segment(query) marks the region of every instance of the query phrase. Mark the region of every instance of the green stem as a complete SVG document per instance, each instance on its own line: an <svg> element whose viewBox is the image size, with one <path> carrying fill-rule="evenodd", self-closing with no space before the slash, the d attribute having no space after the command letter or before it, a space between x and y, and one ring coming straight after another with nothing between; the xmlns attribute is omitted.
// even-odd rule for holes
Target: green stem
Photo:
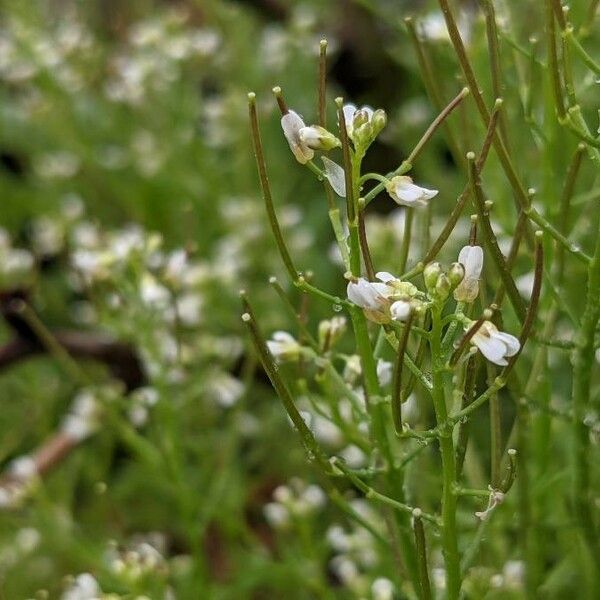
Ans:
<svg viewBox="0 0 600 600"><path fill-rule="evenodd" d="M400 252L398 273L404 273L408 258L410 246L414 216L414 208L407 207L405 210L404 228L402 242Z"/></svg>
<svg viewBox="0 0 600 600"><path fill-rule="evenodd" d="M442 512L443 529L442 534L443 552L446 568L446 575L447 599L452 600L458 600L461 584L461 578L458 548L456 519L457 499L453 489L456 484L456 471L455 452L451 430L445 426L448 416L444 391L445 387L443 374L444 368L441 345L442 339L441 308L434 306L432 310L432 327L430 344L432 360L433 392L433 401L437 422L440 429L439 441L443 473Z"/></svg>

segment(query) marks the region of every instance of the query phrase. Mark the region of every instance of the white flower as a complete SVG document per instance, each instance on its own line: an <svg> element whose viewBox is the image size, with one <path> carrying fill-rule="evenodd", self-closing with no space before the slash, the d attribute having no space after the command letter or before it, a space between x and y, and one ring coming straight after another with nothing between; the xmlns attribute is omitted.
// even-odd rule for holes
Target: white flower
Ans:
<svg viewBox="0 0 600 600"><path fill-rule="evenodd" d="M263 508L263 513L265 518L272 527L276 529L279 528L284 528L289 525L290 517L288 509L284 506L276 502L269 502Z"/></svg>
<svg viewBox="0 0 600 600"><path fill-rule="evenodd" d="M321 158L325 168L325 175L336 194L342 197L346 197L346 192L345 173L343 168L336 163L325 156L322 156Z"/></svg>
<svg viewBox="0 0 600 600"><path fill-rule="evenodd" d="M371 587L372 594L373 600L392 600L394 592L394 587L393 582L386 578L381 577L374 580Z"/></svg>
<svg viewBox="0 0 600 600"><path fill-rule="evenodd" d="M471 343L475 345L488 360L500 366L506 366L508 363L506 358L516 355L520 349L520 343L518 339L512 335L498 330L496 326L490 321L485 321L471 339ZM472 323L466 327L467 331L472 325Z"/></svg>
<svg viewBox="0 0 600 600"><path fill-rule="evenodd" d="M267 345L270 352L276 360L280 361L287 360L293 360L297 359L301 350L301 346L293 336L287 332L283 331L277 331L273 333L272 339L267 341Z"/></svg>
<svg viewBox="0 0 600 600"><path fill-rule="evenodd" d="M385 386L391 383L393 366L391 362L386 361L380 358L377 362L377 367L376 367L378 379L381 386Z"/></svg>
<svg viewBox="0 0 600 600"><path fill-rule="evenodd" d="M98 583L92 575L88 573L82 573L76 577L74 583L62 594L62 600L96 600L101 597L102 592Z"/></svg>
<svg viewBox="0 0 600 600"><path fill-rule="evenodd" d="M410 207L421 206L425 206L427 202L438 194L438 190L432 190L421 187L414 184L412 178L405 176L395 176L386 184L386 190L393 200L399 204Z"/></svg>
<svg viewBox="0 0 600 600"><path fill-rule="evenodd" d="M370 282L362 278L348 283L347 290L348 300L365 310L365 314L369 319L379 323L389 322L391 318L397 320L405 320L412 309L411 301L418 292L417 288L409 282L403 282L387 272L379 272L375 274L379 282Z"/></svg>
<svg viewBox="0 0 600 600"><path fill-rule="evenodd" d="M344 459L348 467L356 469L361 468L365 466L367 462L367 457L363 451L357 446L353 444L350 444L340 452L340 456Z"/></svg>
<svg viewBox="0 0 600 600"><path fill-rule="evenodd" d="M364 106L358 109L356 105L350 103L343 106L343 110L344 118L346 125L347 134L350 139L353 139L354 135L355 124L354 123L356 117L357 119L357 125L370 122L375 111L369 106Z"/></svg>
<svg viewBox="0 0 600 600"><path fill-rule="evenodd" d="M351 585L359 576L358 568L355 562L345 555L337 555L331 561L331 569L340 580L346 585Z"/></svg>
<svg viewBox="0 0 600 600"><path fill-rule="evenodd" d="M458 257L458 262L462 264L464 268L464 277L457 287L454 292L454 297L457 301L468 302L472 302L476 299L479 292L479 279L481 275L483 264L483 249L479 246L464 246L461 250Z"/></svg>
<svg viewBox="0 0 600 600"><path fill-rule="evenodd" d="M307 126L300 116L291 109L281 117L281 124L283 131L291 150L300 164L304 164L313 158L314 154L313 149L301 138L300 131Z"/></svg>
<svg viewBox="0 0 600 600"><path fill-rule="evenodd" d="M225 372L215 374L209 382L207 386L210 395L215 402L223 408L228 408L236 404L243 394L245 389L244 384L239 380Z"/></svg>

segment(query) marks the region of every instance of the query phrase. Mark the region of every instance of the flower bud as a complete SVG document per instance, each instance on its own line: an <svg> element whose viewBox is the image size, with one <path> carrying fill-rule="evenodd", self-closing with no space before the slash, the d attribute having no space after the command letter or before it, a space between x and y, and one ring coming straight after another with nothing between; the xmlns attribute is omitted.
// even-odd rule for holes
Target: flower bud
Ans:
<svg viewBox="0 0 600 600"><path fill-rule="evenodd" d="M427 289L431 291L435 288L438 279L443 272L440 263L436 262L428 264L424 269L423 274L424 281Z"/></svg>
<svg viewBox="0 0 600 600"><path fill-rule="evenodd" d="M448 272L448 277L451 283L453 288L457 286L464 279L465 273L465 269L462 264L458 262L453 262Z"/></svg>
<svg viewBox="0 0 600 600"><path fill-rule="evenodd" d="M374 112L371 120L372 124L372 134L375 138L382 130L386 126L387 122L387 115L383 109L379 109Z"/></svg>
<svg viewBox="0 0 600 600"><path fill-rule="evenodd" d="M353 129L355 130L368 123L370 119L368 111L364 109L357 110L354 114L352 125Z"/></svg>
<svg viewBox="0 0 600 600"><path fill-rule="evenodd" d="M329 320L324 320L319 323L318 331L319 341L319 346L322 351L329 350L343 335L346 330L346 319L340 316L336 316Z"/></svg>
<svg viewBox="0 0 600 600"><path fill-rule="evenodd" d="M452 288L452 285L448 276L443 272L438 278L435 287L435 295L441 300L445 300L448 296Z"/></svg>

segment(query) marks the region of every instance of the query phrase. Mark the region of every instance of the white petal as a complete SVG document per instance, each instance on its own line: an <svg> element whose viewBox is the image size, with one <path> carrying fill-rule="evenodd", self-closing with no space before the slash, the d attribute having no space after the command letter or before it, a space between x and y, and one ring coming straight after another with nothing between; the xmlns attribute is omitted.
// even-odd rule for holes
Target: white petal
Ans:
<svg viewBox="0 0 600 600"><path fill-rule="evenodd" d="M465 270L465 278L470 279L479 279L483 265L483 249L479 246L466 246L461 249L458 258L458 262L464 266Z"/></svg>
<svg viewBox="0 0 600 600"><path fill-rule="evenodd" d="M382 283L373 283L369 282L362 277L355 283L349 281L347 288L348 299L358 306L369 309L376 310L380 309L382 304L385 300L388 289L386 285Z"/></svg>
<svg viewBox="0 0 600 600"><path fill-rule="evenodd" d="M306 126L301 128L298 132L298 136L300 141L304 144L309 146L318 144L321 138L321 134L318 129L313 126Z"/></svg>
<svg viewBox="0 0 600 600"><path fill-rule="evenodd" d="M438 195L439 191L438 190L434 190L421 187L420 189L422 193L423 198L427 200L429 200Z"/></svg>
<svg viewBox="0 0 600 600"><path fill-rule="evenodd" d="M493 337L500 340L505 344L506 348L505 355L510 357L515 355L520 349L520 341L514 336L510 334L503 332L499 331L493 335Z"/></svg>
<svg viewBox="0 0 600 600"><path fill-rule="evenodd" d="M302 128L306 128L304 122L298 114L291 110L281 117L281 124L283 131L291 150L299 163L304 164L314 156L314 151L301 141L299 133Z"/></svg>
<svg viewBox="0 0 600 600"><path fill-rule="evenodd" d="M417 186L411 183L406 182L402 182L397 184L395 188L395 193L399 200L405 202L409 204L413 204L417 202L422 198L421 189Z"/></svg>
<svg viewBox="0 0 600 600"><path fill-rule="evenodd" d="M276 357L280 354L281 348L281 344L275 341L271 340L267 340L266 344L267 344L268 349L271 354Z"/></svg>
<svg viewBox="0 0 600 600"><path fill-rule="evenodd" d="M347 125L351 128L354 115L357 110L356 105L350 103L343 106L343 112L345 121Z"/></svg>
<svg viewBox="0 0 600 600"><path fill-rule="evenodd" d="M365 292L369 289L363 285L367 282L363 279L359 279L357 283L349 282L347 288L347 293L348 299L356 305L365 308L371 308L371 297Z"/></svg>
<svg viewBox="0 0 600 600"><path fill-rule="evenodd" d="M346 195L345 173L343 168L336 163L325 156L321 157L325 168L325 174L334 191L341 197L345 197Z"/></svg>
<svg viewBox="0 0 600 600"><path fill-rule="evenodd" d="M376 275L377 279L385 283L396 280L396 276L395 278L391 273L381 271L383 272L377 272Z"/></svg>
<svg viewBox="0 0 600 600"><path fill-rule="evenodd" d="M369 106L364 106L360 109L367 113L369 121L370 121L374 113L374 109Z"/></svg>
<svg viewBox="0 0 600 600"><path fill-rule="evenodd" d="M472 341L486 358L497 365L504 366L508 364L505 358L506 347L504 343L500 340L492 338L478 332L473 336Z"/></svg>
<svg viewBox="0 0 600 600"><path fill-rule="evenodd" d="M373 283L369 283L369 285L372 289L376 290L378 294L386 298L390 291L389 287L386 283L372 282Z"/></svg>
<svg viewBox="0 0 600 600"><path fill-rule="evenodd" d="M295 343L296 341L294 337L288 332L284 331L275 331L272 335L272 339L278 342L289 343Z"/></svg>
<svg viewBox="0 0 600 600"><path fill-rule="evenodd" d="M289 110L281 119L281 124L284 134L288 141L295 140L297 144L299 130L306 125L300 116L296 112Z"/></svg>

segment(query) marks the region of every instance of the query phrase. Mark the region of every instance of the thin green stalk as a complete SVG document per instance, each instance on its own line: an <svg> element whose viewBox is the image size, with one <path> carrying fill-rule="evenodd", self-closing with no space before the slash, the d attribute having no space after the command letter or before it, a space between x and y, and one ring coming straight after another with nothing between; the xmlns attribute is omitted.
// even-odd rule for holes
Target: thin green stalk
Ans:
<svg viewBox="0 0 600 600"><path fill-rule="evenodd" d="M300 436L310 461L315 463L327 474L330 469L327 460L313 434L298 411L292 396L280 375L279 370L266 344L264 337L255 320L248 302L244 299L246 311L242 316L242 320L247 327L256 351L263 366L288 415L298 432Z"/></svg>
<svg viewBox="0 0 600 600"><path fill-rule="evenodd" d="M459 94L450 102L434 120L425 132L406 160L394 171L388 173L385 177L389 179L407 172L411 169L414 162L427 142L446 119L468 94L468 90L464 87ZM365 204L367 204L385 188L385 183L381 182L365 195Z"/></svg>
<svg viewBox="0 0 600 600"><path fill-rule="evenodd" d="M583 538L596 562L597 568L600 569L600 540L596 532L591 506L593 500L590 493L590 467L588 462L589 446L589 435L584 420L590 401L592 370L594 363L594 339L600 316L600 231L596 223L596 245L592 259L588 267L587 288L585 306L581 320L581 326L574 339L575 345L571 358L573 369L572 396L573 418L573 469L572 494L573 512Z"/></svg>
<svg viewBox="0 0 600 600"><path fill-rule="evenodd" d="M434 260L434 259L442 248L454 229L469 198L470 186L467 184L461 193L454 208L443 229L421 262L424 265ZM503 103L502 99L497 99L490 120L477 162L477 172L481 173L487 159L497 124L500 111Z"/></svg>
<svg viewBox="0 0 600 600"><path fill-rule="evenodd" d="M490 481L493 488L496 490L500 482L500 471L502 456L502 450L501 409L500 402L497 394L493 394L490 398L489 403L490 437ZM495 377L494 368L492 364L486 361L486 365L488 385L492 383Z"/></svg>
<svg viewBox="0 0 600 600"><path fill-rule="evenodd" d="M289 297L278 281L276 277L271 277L269 280L270 285L272 286L288 311L299 327L300 331L311 347L316 350L318 346L317 342L308 329L304 321Z"/></svg>
<svg viewBox="0 0 600 600"><path fill-rule="evenodd" d="M499 98L504 96L504 85L502 79L502 70L500 64L500 56L498 35L494 4L492 0L481 0L484 9L486 25L486 34L488 45L488 50L492 83L492 90L495 98ZM501 113L499 116L499 122L498 129L503 142L508 151L509 149L506 119L505 114Z"/></svg>
<svg viewBox="0 0 600 600"><path fill-rule="evenodd" d="M419 65L419 70L423 79L428 96L435 109L440 113L444 107L442 94L429 56L424 45L417 32L412 17L407 17L405 21L411 40L413 44ZM445 121L443 125L446 135L451 153L456 164L460 165L464 163L464 154L461 149L454 131L449 121Z"/></svg>
<svg viewBox="0 0 600 600"><path fill-rule="evenodd" d="M402 421L402 399L403 395L402 386L402 373L404 365L404 356L408 343L413 317L412 311L405 324L401 337L399 341L394 370L392 386L392 396L391 401L393 422L397 433L401 434L403 430Z"/></svg>
<svg viewBox="0 0 600 600"><path fill-rule="evenodd" d="M280 254L292 281L296 281L298 276L298 272L294 265L284 240L274 208L266 167L260 134L256 104L256 95L252 92L248 94L248 105L253 147L256 160L261 188L270 225L272 231Z"/></svg>
<svg viewBox="0 0 600 600"><path fill-rule="evenodd" d="M565 117L565 109L562 85L558 63L558 55L556 43L556 30L552 5L551 0L546 0L545 7L546 26L548 61L549 68L552 84L553 98L557 115L561 119Z"/></svg>
<svg viewBox="0 0 600 600"><path fill-rule="evenodd" d="M493 260L499 275L503 282L512 305L519 319L523 324L526 311L525 306L510 272L507 268L505 260L500 249L495 235L491 226L487 212L485 208L485 200L481 186L481 182L476 169L474 152L467 153L467 159L469 167L469 181L471 188L472 195L477 212L482 235L485 244Z"/></svg>
<svg viewBox="0 0 600 600"><path fill-rule="evenodd" d="M484 126L488 127L490 120L490 113L487 108L481 92L481 87L478 82L470 62L453 14L450 8L448 0L438 0L441 9L445 19L448 32L464 75L474 100ZM515 198L522 210L529 206L529 201L526 191L517 174L512 160L500 136L494 132L493 144L501 164L513 191Z"/></svg>
<svg viewBox="0 0 600 600"><path fill-rule="evenodd" d="M328 44L326 39L321 39L319 47L319 61L318 84L318 106L319 126L326 128L326 96L327 64L327 46Z"/></svg>
<svg viewBox="0 0 600 600"><path fill-rule="evenodd" d="M444 389L444 368L441 345L442 338L441 311L440 307L434 306L432 310L432 327L430 343L432 362L433 392L433 401L436 418L440 431L439 443L442 462L443 478L442 505L442 538L443 552L446 569L446 587L448 600L458 600L461 586L461 578L459 558L456 520L457 498L453 491L456 483L456 471L455 452L451 430L444 427L448 417Z"/></svg>
<svg viewBox="0 0 600 600"><path fill-rule="evenodd" d="M432 596L429 578L429 574L425 533L422 521L422 511L419 509L414 509L412 514L413 518L413 529L415 540L415 544L417 551L417 555L419 571L419 581L420 585L419 596L420 600L430 600Z"/></svg>
<svg viewBox="0 0 600 600"><path fill-rule="evenodd" d="M576 244L572 243L555 227L546 219L536 211L534 207L530 207L524 211L530 219L550 235L570 253L581 262L587 265L590 263L591 258Z"/></svg>
<svg viewBox="0 0 600 600"><path fill-rule="evenodd" d="M404 273L408 258L410 246L414 216L414 209L406 206L404 214L405 217L404 222L404 228L402 241L400 250L400 254L398 272L400 273Z"/></svg>
<svg viewBox="0 0 600 600"><path fill-rule="evenodd" d="M346 466L343 461L336 457L331 460L332 466L340 470L368 499L372 499L387 505L401 512L411 514L416 508L393 499L380 493L365 483L350 470ZM422 511L421 518L425 521L437 526L441 525L439 517Z"/></svg>
<svg viewBox="0 0 600 600"><path fill-rule="evenodd" d="M39 341L56 360L63 369L74 381L84 386L93 384L93 380L80 366L60 343L35 312L24 300L16 299L11 304L10 309L21 316L33 332Z"/></svg>
<svg viewBox="0 0 600 600"><path fill-rule="evenodd" d="M600 66L583 47L574 33L573 27L569 25L563 32L563 35L566 40L575 50L582 60L590 70L594 72L595 75L600 75Z"/></svg>

